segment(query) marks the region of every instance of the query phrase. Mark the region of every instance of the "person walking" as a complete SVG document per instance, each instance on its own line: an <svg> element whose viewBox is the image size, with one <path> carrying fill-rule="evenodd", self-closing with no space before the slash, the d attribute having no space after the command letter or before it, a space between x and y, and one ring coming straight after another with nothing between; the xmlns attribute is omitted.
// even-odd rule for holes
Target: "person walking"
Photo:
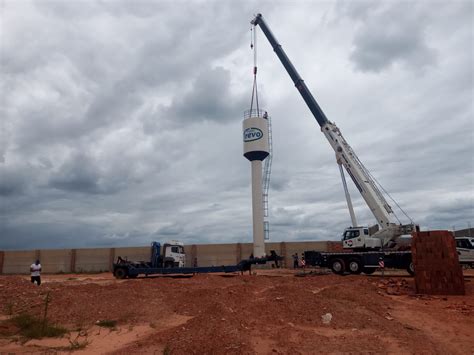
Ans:
<svg viewBox="0 0 474 355"><path fill-rule="evenodd" d="M293 265L294 269L298 268L299 266L299 262L298 253L295 253L293 256Z"/></svg>
<svg viewBox="0 0 474 355"><path fill-rule="evenodd" d="M302 255L300 261L300 267L304 269L305 269L306 265L306 264L305 260L304 255Z"/></svg>
<svg viewBox="0 0 474 355"><path fill-rule="evenodd" d="M41 276L40 278L41 267L40 260L36 260L35 263L30 266L31 278L31 282L34 283L36 282L38 286L41 284Z"/></svg>

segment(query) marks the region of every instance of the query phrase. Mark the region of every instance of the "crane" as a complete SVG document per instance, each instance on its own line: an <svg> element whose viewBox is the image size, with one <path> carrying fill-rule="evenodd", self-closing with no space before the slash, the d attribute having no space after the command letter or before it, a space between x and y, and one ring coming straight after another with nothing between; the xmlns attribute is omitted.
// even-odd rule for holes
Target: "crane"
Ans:
<svg viewBox="0 0 474 355"><path fill-rule="evenodd" d="M337 125L328 119L286 54L282 47L276 39L261 14L257 14L251 22L253 26L259 25L279 59L291 78L300 94L319 125L323 133L334 150L336 157L336 161L339 167L349 211L351 216L352 227L346 229L343 234L343 247L354 249L379 249L396 246L396 241L400 236L412 233L417 227L412 220L408 224L394 223L395 219L399 222L393 210L378 187L376 181L362 163L345 139ZM361 195L377 221L376 225L371 228L358 226L342 167L346 170Z"/></svg>

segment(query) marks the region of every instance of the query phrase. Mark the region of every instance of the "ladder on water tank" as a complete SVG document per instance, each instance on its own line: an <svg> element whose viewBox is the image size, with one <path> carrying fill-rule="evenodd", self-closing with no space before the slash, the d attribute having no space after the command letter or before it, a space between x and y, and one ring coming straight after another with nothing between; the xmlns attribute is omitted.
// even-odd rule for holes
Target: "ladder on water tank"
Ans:
<svg viewBox="0 0 474 355"><path fill-rule="evenodd" d="M271 119L268 115L267 119L268 123L268 130L269 150L269 154L264 162L263 173L264 178L263 183L263 195L264 217L268 219L268 214L269 210L268 205L268 193L269 189L271 172L272 158L272 132ZM269 223L266 219L264 222L264 239L267 240L269 239Z"/></svg>

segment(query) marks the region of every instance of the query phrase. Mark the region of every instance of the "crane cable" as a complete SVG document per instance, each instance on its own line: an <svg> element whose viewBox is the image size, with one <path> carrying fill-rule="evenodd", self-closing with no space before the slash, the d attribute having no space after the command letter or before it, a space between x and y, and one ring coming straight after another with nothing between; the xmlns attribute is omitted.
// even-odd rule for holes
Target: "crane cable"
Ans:
<svg viewBox="0 0 474 355"><path fill-rule="evenodd" d="M254 77L252 93L250 109L251 114L253 112L254 102L255 100L255 102L257 117L259 116L259 103L258 99L257 78L257 50L256 33L256 29L254 24L250 29L251 33L251 42L250 47L253 51L254 55L254 64L253 73Z"/></svg>
<svg viewBox="0 0 474 355"><path fill-rule="evenodd" d="M409 220L413 225L414 223L413 219L404 211L404 210L390 194L366 168L364 167L368 174L378 186L389 198ZM392 211L394 216L400 224L402 224L400 220L394 211Z"/></svg>

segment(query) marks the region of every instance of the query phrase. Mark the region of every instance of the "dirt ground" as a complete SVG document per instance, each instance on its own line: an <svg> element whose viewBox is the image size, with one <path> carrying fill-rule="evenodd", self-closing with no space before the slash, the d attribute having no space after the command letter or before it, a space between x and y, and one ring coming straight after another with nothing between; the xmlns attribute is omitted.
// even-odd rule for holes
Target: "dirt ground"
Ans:
<svg viewBox="0 0 474 355"><path fill-rule="evenodd" d="M466 296L424 296L414 294L414 280L403 273L387 273L383 279L379 273L369 276L338 276L316 270L312 275L296 278L294 270L257 270L255 275L197 275L193 277L151 277L116 281L111 274L82 275L43 275L43 284L39 287L32 285L27 276L0 276L0 353L66 353L72 351L78 354L104 353L123 354L135 353L178 354L294 354L347 352L356 353L403 353L474 354L474 270L465 270ZM26 312L41 317L44 311L45 298L49 292L51 300L47 313L49 321L65 327L71 332L64 337L35 340L24 340L9 322L11 316ZM104 328L97 325L98 321L117 321L116 328Z"/></svg>

